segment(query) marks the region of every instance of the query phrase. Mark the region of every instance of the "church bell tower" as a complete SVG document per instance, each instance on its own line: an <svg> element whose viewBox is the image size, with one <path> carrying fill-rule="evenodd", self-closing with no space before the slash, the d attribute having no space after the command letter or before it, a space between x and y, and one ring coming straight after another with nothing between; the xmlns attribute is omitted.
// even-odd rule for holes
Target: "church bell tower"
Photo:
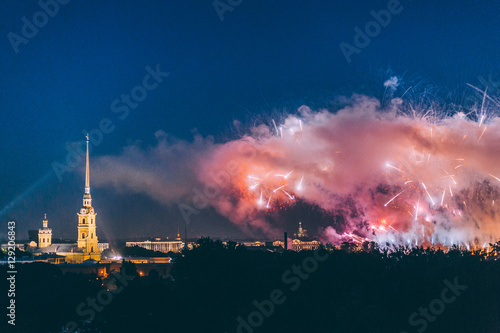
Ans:
<svg viewBox="0 0 500 333"><path fill-rule="evenodd" d="M79 249L83 250L84 260L89 259L100 260L100 252L98 246L98 240L96 232L96 214L92 205L92 201L90 191L89 164L89 137L87 133L86 139L87 143L86 161L85 192L83 198L83 206L78 214L78 238L77 245Z"/></svg>
<svg viewBox="0 0 500 333"><path fill-rule="evenodd" d="M48 221L45 213L43 223L43 228L39 229L38 238L38 247L41 248L47 247L51 245L52 237L52 231L48 226Z"/></svg>

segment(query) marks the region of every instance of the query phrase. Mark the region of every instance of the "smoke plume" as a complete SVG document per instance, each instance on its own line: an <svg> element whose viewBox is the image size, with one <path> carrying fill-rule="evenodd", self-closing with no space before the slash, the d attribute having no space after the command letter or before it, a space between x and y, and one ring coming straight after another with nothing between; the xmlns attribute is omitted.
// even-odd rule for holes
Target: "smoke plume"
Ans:
<svg viewBox="0 0 500 333"><path fill-rule="evenodd" d="M342 225L336 224L324 230L323 237L334 243L346 240L356 241L373 240L383 244L407 245L438 244L482 245L500 238L500 227L497 219L500 209L500 118L481 113L474 117L459 112L449 117L425 109L409 112L401 99L394 99L383 108L377 99L355 95L343 101L347 105L335 111L315 110L303 106L292 115L250 128L247 135L224 143L214 143L214 139L196 136L192 142L172 140L162 132L157 133L158 144L153 148L127 147L120 156L105 156L98 161L99 177L95 180L101 185L112 185L121 190L141 192L162 203L185 202L197 209L210 205L246 232L262 231L271 235L279 232L279 225L274 225L268 217L292 206L299 200L317 206L330 213L344 216ZM392 80L386 86L395 88L398 81Z"/></svg>

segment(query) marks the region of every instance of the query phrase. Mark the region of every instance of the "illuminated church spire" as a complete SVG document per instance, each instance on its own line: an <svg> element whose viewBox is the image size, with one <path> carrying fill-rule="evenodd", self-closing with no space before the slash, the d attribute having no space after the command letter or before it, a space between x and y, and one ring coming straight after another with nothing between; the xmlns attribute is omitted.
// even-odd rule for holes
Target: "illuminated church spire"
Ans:
<svg viewBox="0 0 500 333"><path fill-rule="evenodd" d="M87 147L86 154L86 164L85 185L85 193L83 199L83 206L86 207L91 207L90 183L89 168L89 136L87 133L86 140Z"/></svg>
<svg viewBox="0 0 500 333"><path fill-rule="evenodd" d="M89 170L89 136L88 133L86 137L87 143L86 162L86 171L85 188L85 193L90 193L90 189Z"/></svg>
<svg viewBox="0 0 500 333"><path fill-rule="evenodd" d="M86 156L85 185L85 192L83 198L83 206L78 214L78 238L77 245L79 250L73 259L74 262L81 262L88 259L100 260L100 252L98 246L98 240L96 232L96 215L97 215L92 206L92 201L90 191L89 154L89 136L87 133L86 140L87 147Z"/></svg>

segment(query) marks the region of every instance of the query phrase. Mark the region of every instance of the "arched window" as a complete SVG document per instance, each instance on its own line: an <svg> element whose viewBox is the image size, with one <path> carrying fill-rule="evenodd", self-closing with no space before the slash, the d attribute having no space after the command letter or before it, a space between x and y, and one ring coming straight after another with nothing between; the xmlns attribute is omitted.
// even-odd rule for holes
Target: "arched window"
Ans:
<svg viewBox="0 0 500 333"><path fill-rule="evenodd" d="M93 247L92 245L91 247L91 251L89 252L94 252Z"/></svg>
<svg viewBox="0 0 500 333"><path fill-rule="evenodd" d="M84 225L86 221L85 218L82 218L82 222Z"/></svg>
<svg viewBox="0 0 500 333"><path fill-rule="evenodd" d="M93 239L93 233L91 233L91 239Z"/></svg>
<svg viewBox="0 0 500 333"><path fill-rule="evenodd" d="M82 233L82 236L80 237L85 238L85 233Z"/></svg>

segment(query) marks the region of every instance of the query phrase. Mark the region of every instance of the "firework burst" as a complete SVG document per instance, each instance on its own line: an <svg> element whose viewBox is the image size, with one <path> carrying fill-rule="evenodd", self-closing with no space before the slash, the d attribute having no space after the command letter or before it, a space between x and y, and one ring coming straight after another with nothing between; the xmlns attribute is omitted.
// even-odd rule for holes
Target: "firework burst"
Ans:
<svg viewBox="0 0 500 333"><path fill-rule="evenodd" d="M384 246L436 244L445 245L482 246L500 237L500 228L496 218L500 215L500 207L495 204L500 198L500 118L487 114L487 108L482 106L467 113L460 111L453 113L442 111L435 107L426 109L400 100L383 108L377 100L363 96L354 96L348 106L334 112L326 110L314 111L306 107L300 108L296 115L286 117L280 121L270 120L269 126L259 125L250 130L253 135L219 146L205 167L208 171L224 168L223 161L234 160L238 170L223 195L212 203L226 216L240 224L252 224L252 220L259 220L259 226L273 227L266 214L286 209L300 200L320 208L334 216L342 215L342 223L332 223L326 238L336 242L347 240L356 242L372 240ZM249 146L254 152L250 159L242 157L237 148L244 145Z"/></svg>

